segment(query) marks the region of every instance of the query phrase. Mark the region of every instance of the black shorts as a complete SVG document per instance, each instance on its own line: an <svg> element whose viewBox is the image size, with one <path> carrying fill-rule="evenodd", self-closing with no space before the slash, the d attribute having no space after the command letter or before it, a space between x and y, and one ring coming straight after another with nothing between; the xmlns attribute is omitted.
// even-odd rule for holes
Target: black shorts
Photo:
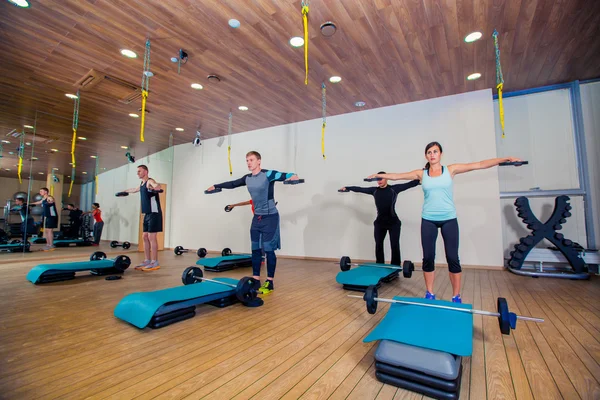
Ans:
<svg viewBox="0 0 600 400"><path fill-rule="evenodd" d="M153 233L162 232L163 228L162 213L151 213L144 215L143 228L143 232Z"/></svg>
<svg viewBox="0 0 600 400"><path fill-rule="evenodd" d="M56 229L58 225L58 217L54 216L44 217L44 226L43 224L44 229Z"/></svg>

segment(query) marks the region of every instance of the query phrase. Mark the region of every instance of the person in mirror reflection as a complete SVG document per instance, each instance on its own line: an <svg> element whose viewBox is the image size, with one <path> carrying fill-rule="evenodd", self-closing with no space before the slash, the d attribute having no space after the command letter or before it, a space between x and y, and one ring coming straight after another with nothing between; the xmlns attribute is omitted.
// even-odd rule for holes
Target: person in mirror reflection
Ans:
<svg viewBox="0 0 600 400"><path fill-rule="evenodd" d="M44 237L46 240L46 245L40 250L45 251L54 251L55 247L53 242L54 236L54 231L58 226L58 215L56 205L53 197L49 195L49 188L44 187L39 190L39 194L42 196L42 200L32 203L30 206L41 205L43 210L42 214L43 220L42 224Z"/></svg>
<svg viewBox="0 0 600 400"><path fill-rule="evenodd" d="M137 175L141 180L140 186L126 190L123 192L132 193L140 192L141 206L141 211L144 215L143 226L143 235L145 259L139 265L134 268L137 270L141 270L145 272L158 270L160 267L158 257L158 247L157 234L163 231L163 219L159 193L162 189L160 185L154 179L149 178L147 165L139 165L137 168Z"/></svg>

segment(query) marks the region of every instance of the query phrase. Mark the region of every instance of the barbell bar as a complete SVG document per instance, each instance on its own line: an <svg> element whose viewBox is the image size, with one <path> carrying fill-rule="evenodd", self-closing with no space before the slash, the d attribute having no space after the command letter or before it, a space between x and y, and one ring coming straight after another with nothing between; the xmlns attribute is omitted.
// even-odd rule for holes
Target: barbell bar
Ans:
<svg viewBox="0 0 600 400"><path fill-rule="evenodd" d="M182 246L176 246L174 249L174 254L177 255L181 255L184 253L190 252L194 251L191 249L187 249ZM200 258L204 258L207 254L207 250L204 248L199 248L196 252L197 256Z"/></svg>
<svg viewBox="0 0 600 400"><path fill-rule="evenodd" d="M405 260L402 267L398 267L378 264L379 265L372 265L364 264L352 263L349 256L342 256L339 263L340 267L343 272L350 270L350 266L362 266L378 268L385 268L397 270L402 270L404 278L412 278L412 272L415 271L414 262L407 260Z"/></svg>
<svg viewBox="0 0 600 400"><path fill-rule="evenodd" d="M403 304L442 309L479 315L497 317L499 322L500 329L503 334L509 335L511 329L516 329L516 323L518 319L526 321L541 323L545 319L518 315L509 311L508 305L506 299L499 297L497 301L498 312L493 312L474 309L470 309L447 306L433 304L383 298L378 297L378 291L376 286L372 285L366 288L364 296L352 295L347 295L348 297L357 298L362 298L366 303L367 311L371 314L375 314L378 302L397 304Z"/></svg>

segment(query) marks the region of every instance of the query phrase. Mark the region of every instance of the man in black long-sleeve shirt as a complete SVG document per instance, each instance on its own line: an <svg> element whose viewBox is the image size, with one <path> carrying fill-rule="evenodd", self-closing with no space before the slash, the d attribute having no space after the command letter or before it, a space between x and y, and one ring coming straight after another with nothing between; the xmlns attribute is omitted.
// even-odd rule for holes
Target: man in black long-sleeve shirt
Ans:
<svg viewBox="0 0 600 400"><path fill-rule="evenodd" d="M407 183L392 185L388 185L387 179L380 179L377 187L366 187L348 186L341 189L343 192L349 191L372 195L374 198L377 211L377 217L374 222L374 234L376 246L375 250L376 256L376 263L385 263L384 252L384 240L389 230L392 256L391 261L392 265L401 265L400 241L401 222L395 211L396 200L399 193L416 186L420 184L420 180L414 180Z"/></svg>

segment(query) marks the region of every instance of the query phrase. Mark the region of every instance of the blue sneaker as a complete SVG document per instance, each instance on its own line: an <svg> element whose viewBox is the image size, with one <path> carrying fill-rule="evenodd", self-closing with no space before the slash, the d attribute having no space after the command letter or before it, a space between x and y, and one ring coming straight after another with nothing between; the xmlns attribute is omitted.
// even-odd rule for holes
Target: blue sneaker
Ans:
<svg viewBox="0 0 600 400"><path fill-rule="evenodd" d="M434 300L437 298L435 298L435 294L433 294L428 291L426 291L425 299L429 299Z"/></svg>
<svg viewBox="0 0 600 400"><path fill-rule="evenodd" d="M460 294L459 294L456 296L452 297L452 302L457 303L462 303L462 300Z"/></svg>

